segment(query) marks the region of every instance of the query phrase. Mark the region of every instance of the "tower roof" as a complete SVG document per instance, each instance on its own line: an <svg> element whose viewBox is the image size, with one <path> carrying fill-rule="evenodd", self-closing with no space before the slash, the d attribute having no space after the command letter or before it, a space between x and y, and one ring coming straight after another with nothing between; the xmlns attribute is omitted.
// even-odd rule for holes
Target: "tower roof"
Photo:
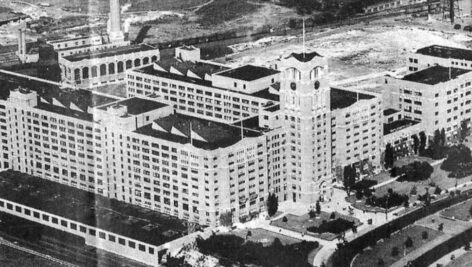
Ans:
<svg viewBox="0 0 472 267"><path fill-rule="evenodd" d="M287 58L293 57L299 61L302 62L307 62L311 61L314 57L322 57L320 54L315 51L308 53L291 53Z"/></svg>

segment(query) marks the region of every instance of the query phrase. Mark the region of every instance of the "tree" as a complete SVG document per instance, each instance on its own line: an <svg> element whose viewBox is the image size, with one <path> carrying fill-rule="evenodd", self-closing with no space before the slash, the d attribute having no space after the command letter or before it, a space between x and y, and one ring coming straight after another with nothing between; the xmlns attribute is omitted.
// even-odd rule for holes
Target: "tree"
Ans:
<svg viewBox="0 0 472 267"><path fill-rule="evenodd" d="M316 206L315 209L316 207L316 212L317 214L321 214L321 206L319 201L316 202Z"/></svg>
<svg viewBox="0 0 472 267"><path fill-rule="evenodd" d="M431 145L434 146L436 145L441 146L442 139L441 135L441 131L438 129L437 128L434 132L433 140Z"/></svg>
<svg viewBox="0 0 472 267"><path fill-rule="evenodd" d="M399 251L398 246L397 248L396 246L392 248L391 255L393 257L395 257L399 255Z"/></svg>
<svg viewBox="0 0 472 267"><path fill-rule="evenodd" d="M441 137L440 146L444 147L447 144L446 139L445 129L443 127L440 134Z"/></svg>
<svg viewBox="0 0 472 267"><path fill-rule="evenodd" d="M387 168L391 168L393 166L394 160L394 151L390 143L389 142L386 146L384 158L385 166Z"/></svg>
<svg viewBox="0 0 472 267"><path fill-rule="evenodd" d="M407 248L411 248L413 245L413 241L411 237L409 235L405 241L405 247Z"/></svg>
<svg viewBox="0 0 472 267"><path fill-rule="evenodd" d="M420 141L417 135L416 134L412 136L413 142L413 149L415 154L417 154L419 149L420 143Z"/></svg>
<svg viewBox="0 0 472 267"><path fill-rule="evenodd" d="M275 215L278 209L278 197L274 194L269 193L269 195L267 201L268 215L271 216Z"/></svg>
<svg viewBox="0 0 472 267"><path fill-rule="evenodd" d="M420 141L419 149L418 150L420 155L424 155L424 154L426 147L426 142L427 138L425 132L423 131L419 133Z"/></svg>
<svg viewBox="0 0 472 267"><path fill-rule="evenodd" d="M423 231L422 234L422 239L426 239L424 240L428 239L428 232L427 231Z"/></svg>
<svg viewBox="0 0 472 267"><path fill-rule="evenodd" d="M356 193L356 199L360 200L361 198L362 200L363 195L361 190L357 190Z"/></svg>
<svg viewBox="0 0 472 267"><path fill-rule="evenodd" d="M438 231L442 232L444 228L444 224L442 223L441 222L438 226Z"/></svg>
<svg viewBox="0 0 472 267"><path fill-rule="evenodd" d="M407 165L405 165L400 168L399 169L400 177L396 180L400 182L407 181L419 181L428 179L431 175L433 173L434 169L428 162L424 161L425 162L414 161L414 162Z"/></svg>
<svg viewBox="0 0 472 267"><path fill-rule="evenodd" d="M231 211L229 211L221 214L219 220L220 218L220 225L228 227L231 227L233 222L233 215Z"/></svg>
<svg viewBox="0 0 472 267"><path fill-rule="evenodd" d="M459 141L462 143L464 141L468 134L469 130L468 125L468 121L464 120L461 123L460 129L459 132Z"/></svg>
<svg viewBox="0 0 472 267"><path fill-rule="evenodd" d="M285 215L282 220L282 222L287 223L288 221L287 217Z"/></svg>
<svg viewBox="0 0 472 267"><path fill-rule="evenodd" d="M350 165L346 165L344 168L343 178L343 184L349 197L351 190L352 186L354 186L356 179L356 172L354 167Z"/></svg>

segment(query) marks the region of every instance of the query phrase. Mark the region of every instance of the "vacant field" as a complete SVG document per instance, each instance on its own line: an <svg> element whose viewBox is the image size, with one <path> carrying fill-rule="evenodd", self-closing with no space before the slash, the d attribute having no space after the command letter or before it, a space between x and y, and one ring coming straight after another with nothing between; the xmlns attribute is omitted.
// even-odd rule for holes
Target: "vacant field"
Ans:
<svg viewBox="0 0 472 267"><path fill-rule="evenodd" d="M2 245L0 245L0 266L5 267L15 267L19 266L26 267L40 266L43 267L52 267L61 266L61 265L34 255L24 252Z"/></svg>
<svg viewBox="0 0 472 267"><path fill-rule="evenodd" d="M415 225L401 230L389 238L377 243L372 249L365 251L356 258L351 266L356 267L367 267L378 266L379 260L381 258L385 264L381 266L389 266L403 257L403 253L407 254L416 249L429 242L443 233L424 227ZM405 248L404 244L408 236L413 240L413 246L410 248ZM398 255L392 257L392 250L394 247L398 247ZM424 231L428 232L428 239L422 239L422 232Z"/></svg>
<svg viewBox="0 0 472 267"><path fill-rule="evenodd" d="M453 218L459 220L466 221L470 221L471 217L470 210L472 206L472 199L468 201L464 202L453 207L446 209L445 210L441 212L441 215L452 219Z"/></svg>
<svg viewBox="0 0 472 267"><path fill-rule="evenodd" d="M210 3L197 10L196 14L200 16L199 23L206 26L217 25L226 21L232 20L246 15L255 11L260 7L260 5L252 3L247 0L241 0L237 1L231 0L215 0Z"/></svg>

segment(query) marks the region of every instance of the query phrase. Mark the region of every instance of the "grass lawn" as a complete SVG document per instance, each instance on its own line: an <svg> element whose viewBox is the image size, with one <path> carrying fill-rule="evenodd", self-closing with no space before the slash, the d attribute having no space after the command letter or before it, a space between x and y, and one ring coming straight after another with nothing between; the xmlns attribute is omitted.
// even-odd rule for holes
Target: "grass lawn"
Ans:
<svg viewBox="0 0 472 267"><path fill-rule="evenodd" d="M440 164L437 165L433 166L434 171L429 179L423 181L417 182L401 182L395 181L384 186L377 188L375 192L376 195L379 196L386 194L389 188L393 188L397 192L401 194L409 194L412 188L416 185L418 194L425 194L425 187L429 187L429 192L432 193L434 188L429 186L430 183L433 182L437 185L443 190L449 188L454 187L456 183L460 184L469 181L472 176L465 177L460 179L452 178L447 177L449 173L440 169ZM410 203L412 202L410 199Z"/></svg>
<svg viewBox="0 0 472 267"><path fill-rule="evenodd" d="M467 267L471 266L472 260L472 252L468 252L457 258L445 266L446 267Z"/></svg>
<svg viewBox="0 0 472 267"><path fill-rule="evenodd" d="M468 221L472 218L469 211L472 206L472 200L468 201L464 202L447 209L446 209L440 213L443 216L450 218L452 218L464 221Z"/></svg>
<svg viewBox="0 0 472 267"><path fill-rule="evenodd" d="M406 249L406 254L418 248L434 239L443 233L421 226L413 225L413 226L403 229L393 235L389 238L378 243L372 248L365 251L356 258L351 266L356 267L367 267L378 266L379 259L383 259L384 263L384 266L389 266L403 257L404 250L404 243L408 236L412 238L413 242L413 247ZM399 250L399 254L395 256L391 256L392 248L396 246ZM422 232L425 231L428 233L428 239L422 239Z"/></svg>
<svg viewBox="0 0 472 267"><path fill-rule="evenodd" d="M334 240L337 235L329 232L318 234L309 232L306 230L310 227L318 227L321 225L323 220L329 221L330 213L324 212L322 211L318 217L314 218L310 218L308 214L301 216L297 216L292 214L288 214L284 217L287 217L287 222L283 222L283 217L271 222L271 225L279 227L285 229L301 233L306 233L313 236L328 240ZM340 218L348 221L352 221L357 227L362 223L356 218L348 216L338 213L337 212L335 218Z"/></svg>
<svg viewBox="0 0 472 267"><path fill-rule="evenodd" d="M246 238L248 231L251 231L251 236L246 240L254 242L261 243L265 246L272 244L275 238L279 239L283 245L289 245L301 242L301 240L284 235L259 228L254 229L244 230L239 230L228 233L221 233L224 234L230 234L239 236L243 238Z"/></svg>

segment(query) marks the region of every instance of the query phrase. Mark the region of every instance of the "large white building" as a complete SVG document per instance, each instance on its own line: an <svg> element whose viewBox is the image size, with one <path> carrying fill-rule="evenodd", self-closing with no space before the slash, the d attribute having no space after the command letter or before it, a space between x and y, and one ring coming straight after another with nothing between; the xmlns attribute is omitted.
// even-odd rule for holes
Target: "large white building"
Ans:
<svg viewBox="0 0 472 267"><path fill-rule="evenodd" d="M428 68L437 65L445 67L459 68L464 69L472 69L472 50L457 48L450 47L438 45L433 45L419 49L415 52L410 54L408 58L408 67L410 71L416 71Z"/></svg>
<svg viewBox="0 0 472 267"><path fill-rule="evenodd" d="M385 87L386 87L384 99L394 108L401 110L403 118L408 120L421 121L427 135L432 136L435 130L439 130L444 129L448 135L456 133L462 121L470 121L471 117L472 85L472 71L468 69L462 69L450 67L445 67L436 65L407 75L400 79L391 77L385 77Z"/></svg>

